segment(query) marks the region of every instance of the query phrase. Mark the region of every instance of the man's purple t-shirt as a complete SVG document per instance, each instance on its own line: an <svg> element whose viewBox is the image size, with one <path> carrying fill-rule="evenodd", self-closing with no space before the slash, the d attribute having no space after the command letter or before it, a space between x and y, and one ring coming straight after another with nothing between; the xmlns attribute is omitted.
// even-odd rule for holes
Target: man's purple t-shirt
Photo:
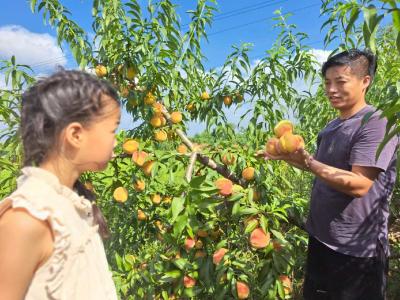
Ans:
<svg viewBox="0 0 400 300"><path fill-rule="evenodd" d="M389 202L394 186L396 178L396 152L399 140L396 135L384 148L376 161L376 154L377 148L384 138L387 120L380 118L380 113L373 107L368 105L348 119L334 119L319 133L317 143L317 151L314 158L323 163L341 169L350 171L353 165L378 168L382 170L373 185L365 196L358 198L352 197L336 190L318 178L314 180L311 197L310 212L306 225L308 233L336 251L348 255L359 257L375 257L378 239L388 255L389 249L387 237L388 231ZM368 113L374 112L367 122L363 122L363 117Z"/></svg>

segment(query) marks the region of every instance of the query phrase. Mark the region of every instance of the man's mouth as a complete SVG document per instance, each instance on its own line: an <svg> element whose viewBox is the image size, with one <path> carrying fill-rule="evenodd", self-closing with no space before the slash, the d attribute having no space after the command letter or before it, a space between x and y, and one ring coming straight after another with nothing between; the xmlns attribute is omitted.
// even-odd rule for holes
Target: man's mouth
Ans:
<svg viewBox="0 0 400 300"><path fill-rule="evenodd" d="M341 100L341 98L336 96L332 96L328 98L332 101L335 102L336 102L340 100Z"/></svg>

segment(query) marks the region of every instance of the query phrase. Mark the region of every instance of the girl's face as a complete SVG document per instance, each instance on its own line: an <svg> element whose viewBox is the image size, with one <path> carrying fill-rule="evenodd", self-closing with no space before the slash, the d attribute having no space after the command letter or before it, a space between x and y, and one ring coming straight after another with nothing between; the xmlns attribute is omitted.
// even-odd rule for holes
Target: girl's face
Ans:
<svg viewBox="0 0 400 300"><path fill-rule="evenodd" d="M97 171L104 170L107 166L108 161L113 157L113 150L116 144L116 140L115 135L119 125L121 113L119 105L110 99L103 109L103 115L92 121L83 131L83 141L77 156L78 160L78 166L81 172L88 171Z"/></svg>

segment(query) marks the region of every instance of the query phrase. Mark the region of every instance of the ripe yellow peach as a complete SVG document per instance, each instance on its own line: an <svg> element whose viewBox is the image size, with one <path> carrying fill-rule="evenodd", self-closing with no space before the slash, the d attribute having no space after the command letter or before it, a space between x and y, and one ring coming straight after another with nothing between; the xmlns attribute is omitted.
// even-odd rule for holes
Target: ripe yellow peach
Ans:
<svg viewBox="0 0 400 300"><path fill-rule="evenodd" d="M163 118L166 119L163 117L158 115L154 115L150 120L150 124L154 127L157 128L162 127L164 122L163 123Z"/></svg>
<svg viewBox="0 0 400 300"><path fill-rule="evenodd" d="M172 112L171 115L171 122L174 124L180 123L182 120L182 114L180 112L176 111L177 112Z"/></svg>
<svg viewBox="0 0 400 300"><path fill-rule="evenodd" d="M126 188L124 187L118 187L114 190L113 195L114 199L118 202L123 203L127 201L128 199L128 192Z"/></svg>
<svg viewBox="0 0 400 300"><path fill-rule="evenodd" d="M162 113L163 109L164 108L162 104L158 102L156 102L152 104L152 107L154 112L159 114Z"/></svg>
<svg viewBox="0 0 400 300"><path fill-rule="evenodd" d="M246 180L246 181L250 181L254 179L255 177L255 169L252 167L245 167L247 168L243 169L242 174L242 178Z"/></svg>
<svg viewBox="0 0 400 300"><path fill-rule="evenodd" d="M186 250L189 251L195 247L196 241L194 238L188 237L185 240L184 245Z"/></svg>
<svg viewBox="0 0 400 300"><path fill-rule="evenodd" d="M123 150L126 154L130 154L131 155L136 151L137 151L139 147L139 144L136 140L132 139L127 139L123 144L122 146Z"/></svg>
<svg viewBox="0 0 400 300"><path fill-rule="evenodd" d="M153 204L157 205L161 203L161 196L158 194L154 194L151 196L151 200Z"/></svg>
<svg viewBox="0 0 400 300"><path fill-rule="evenodd" d="M227 95L223 97L223 101L226 106L230 106L232 103L232 97L228 95Z"/></svg>
<svg viewBox="0 0 400 300"><path fill-rule="evenodd" d="M213 255L213 262L216 266L217 265L220 263L224 256L228 251L229 250L225 248L221 248L217 250L216 250Z"/></svg>
<svg viewBox="0 0 400 300"><path fill-rule="evenodd" d="M145 162L148 155L145 151L139 151L137 150L132 153L132 161L138 166L143 166Z"/></svg>
<svg viewBox="0 0 400 300"><path fill-rule="evenodd" d="M100 64L95 67L95 72L97 76L101 78L102 77L103 77L107 75L107 68L105 66Z"/></svg>
<svg viewBox="0 0 400 300"><path fill-rule="evenodd" d="M151 105L155 103L156 101L156 96L150 91L148 92L147 93L144 98L144 103L147 105Z"/></svg>
<svg viewBox="0 0 400 300"><path fill-rule="evenodd" d="M292 291L292 283L290 278L286 275L280 275L278 278L279 280L282 284L284 288L284 291L286 295L290 294Z"/></svg>
<svg viewBox="0 0 400 300"><path fill-rule="evenodd" d="M253 248L260 249L267 247L270 242L270 234L265 232L262 228L257 228L252 231L252 232L249 239L250 243L250 244Z"/></svg>
<svg viewBox="0 0 400 300"><path fill-rule="evenodd" d="M221 160L223 164L227 165L231 165L235 164L236 160L236 156L234 154L227 152L229 153L225 153L222 157Z"/></svg>
<svg viewBox="0 0 400 300"><path fill-rule="evenodd" d="M182 144L180 144L177 149L177 152L181 154L186 154L188 151L188 149L186 145Z"/></svg>
<svg viewBox="0 0 400 300"><path fill-rule="evenodd" d="M193 278L187 275L185 275L183 280L183 284L185 288L193 288L196 284L196 279Z"/></svg>
<svg viewBox="0 0 400 300"><path fill-rule="evenodd" d="M168 138L167 134L164 130L160 130L155 132L154 133L154 137L156 141L161 142L166 141Z"/></svg>
<svg viewBox="0 0 400 300"><path fill-rule="evenodd" d="M272 155L275 156L279 155L279 153L277 147L278 142L279 144L279 139L277 138L271 138L267 141L266 146L266 151L267 153Z"/></svg>
<svg viewBox="0 0 400 300"><path fill-rule="evenodd" d="M138 192L142 192L145 188L145 182L142 180L136 180L133 185L134 189Z"/></svg>
<svg viewBox="0 0 400 300"><path fill-rule="evenodd" d="M143 164L142 169L144 173L146 176L150 176L152 171L152 169L154 165L154 161L148 161Z"/></svg>
<svg viewBox="0 0 400 300"><path fill-rule="evenodd" d="M274 128L274 132L276 137L279 138L288 132L292 133L294 129L294 127L290 120L281 120Z"/></svg>
<svg viewBox="0 0 400 300"><path fill-rule="evenodd" d="M209 100L210 98L210 94L209 96L208 92L203 92L201 95L201 99L204 100Z"/></svg>
<svg viewBox="0 0 400 300"><path fill-rule="evenodd" d="M302 138L298 135L293 135L292 133L288 132L287 131L279 140L279 150L280 150L285 153L292 153L298 150L301 146L302 144L304 148L304 142Z"/></svg>
<svg viewBox="0 0 400 300"><path fill-rule="evenodd" d="M228 196L232 194L233 190L233 185L232 181L226 178L220 178L215 181L215 185L219 190L219 194L222 196Z"/></svg>
<svg viewBox="0 0 400 300"><path fill-rule="evenodd" d="M137 217L139 221L145 221L147 219L147 215L140 209L138 209L137 212Z"/></svg>
<svg viewBox="0 0 400 300"><path fill-rule="evenodd" d="M250 292L249 285L248 287L247 283L241 281L237 281L236 283L236 287L238 299L247 299L249 296Z"/></svg>

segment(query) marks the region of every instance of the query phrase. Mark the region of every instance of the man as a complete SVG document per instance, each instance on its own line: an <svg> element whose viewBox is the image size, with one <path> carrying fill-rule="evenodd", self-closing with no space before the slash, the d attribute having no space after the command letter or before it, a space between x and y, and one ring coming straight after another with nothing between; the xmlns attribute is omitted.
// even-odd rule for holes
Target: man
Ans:
<svg viewBox="0 0 400 300"><path fill-rule="evenodd" d="M365 96L376 72L376 57L368 51L350 50L331 57L322 67L322 74L325 81L325 90L331 104L339 113L339 117L330 122L318 135L316 155L311 156L302 148L292 154L283 154L275 157L265 154L271 159L281 159L294 166L311 172L316 176L312 190L309 217L306 224L306 228L309 234L309 241L304 288L304 297L308 300L320 299L349 300L376 300L385 299L386 282L388 267L388 231L389 199L395 184L396 172L396 151L398 143L398 137L393 138L384 148L377 160L376 157L377 148L384 138L387 120L380 117L380 112L366 103ZM369 120L365 123L366 116L370 116Z"/></svg>

